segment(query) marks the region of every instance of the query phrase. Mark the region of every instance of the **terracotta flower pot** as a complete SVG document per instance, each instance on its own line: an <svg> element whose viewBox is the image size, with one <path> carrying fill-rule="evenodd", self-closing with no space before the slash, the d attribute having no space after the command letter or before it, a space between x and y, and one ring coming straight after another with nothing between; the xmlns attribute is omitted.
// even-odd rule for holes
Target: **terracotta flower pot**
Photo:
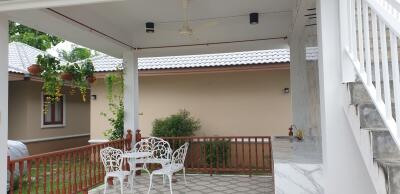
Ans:
<svg viewBox="0 0 400 194"><path fill-rule="evenodd" d="M73 75L70 73L66 72L62 72L60 76L62 80L69 81L71 81L73 79Z"/></svg>
<svg viewBox="0 0 400 194"><path fill-rule="evenodd" d="M37 64L33 64L27 68L28 72L32 75L39 75L42 71L42 70L40 66L40 65Z"/></svg>
<svg viewBox="0 0 400 194"><path fill-rule="evenodd" d="M94 76L89 76L86 78L89 83L91 84L95 82L96 81L96 77Z"/></svg>

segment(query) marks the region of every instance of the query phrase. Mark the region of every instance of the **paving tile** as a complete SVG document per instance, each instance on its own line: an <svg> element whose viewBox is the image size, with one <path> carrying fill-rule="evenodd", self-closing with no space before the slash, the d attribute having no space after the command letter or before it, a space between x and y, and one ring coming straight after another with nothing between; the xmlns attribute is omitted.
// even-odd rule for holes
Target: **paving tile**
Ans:
<svg viewBox="0 0 400 194"><path fill-rule="evenodd" d="M178 182L172 184L174 194L229 194L236 193L259 194L272 194L274 193L272 177L262 176L254 176L250 177L246 176L220 175L214 175L212 176L204 174L200 175L195 174L193 175L187 175L187 182L186 186L182 175L177 175ZM149 183L149 176L146 174L141 176L135 177L134 194L147 194ZM150 194L169 194L169 185L167 181L164 186L162 182L162 177L153 177L153 187ZM101 186L90 191L90 194L103 194L104 185ZM118 184L115 189L109 188L107 194L119 194L120 192ZM125 188L123 193L131 193L130 188Z"/></svg>

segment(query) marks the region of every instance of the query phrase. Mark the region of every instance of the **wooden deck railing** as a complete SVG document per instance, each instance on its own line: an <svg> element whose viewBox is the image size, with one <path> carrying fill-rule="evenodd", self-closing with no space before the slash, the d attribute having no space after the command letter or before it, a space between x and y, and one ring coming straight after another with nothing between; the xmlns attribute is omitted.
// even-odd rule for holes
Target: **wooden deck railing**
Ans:
<svg viewBox="0 0 400 194"><path fill-rule="evenodd" d="M100 149L104 148L109 146L125 150L131 150L132 135L130 131L125 139L118 140L105 143L91 145L53 152L26 157L15 160L8 160L9 184L9 194L18 193L20 194L25 193L29 194L34 193L46 194L47 193L53 194L66 193L87 193L89 189L103 183L105 173L103 165L100 158Z"/></svg>
<svg viewBox="0 0 400 194"><path fill-rule="evenodd" d="M185 142L189 142L190 144L185 164L187 170L193 172L201 172L213 174L218 173L243 173L251 175L254 174L268 174L272 172L271 141L271 136L239 136L199 137L193 136L195 137L161 137L169 142L173 150L175 150Z"/></svg>

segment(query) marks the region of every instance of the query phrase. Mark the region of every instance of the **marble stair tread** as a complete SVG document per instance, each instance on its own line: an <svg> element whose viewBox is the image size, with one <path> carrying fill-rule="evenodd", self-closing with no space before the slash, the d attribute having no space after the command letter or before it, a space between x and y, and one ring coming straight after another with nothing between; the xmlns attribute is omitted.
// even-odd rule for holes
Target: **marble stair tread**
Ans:
<svg viewBox="0 0 400 194"><path fill-rule="evenodd" d="M394 141L389 131L383 128L380 128L376 129L365 129L363 130L368 130L371 136L371 143L373 154L373 158L376 159L395 159L400 158L400 151L398 147Z"/></svg>

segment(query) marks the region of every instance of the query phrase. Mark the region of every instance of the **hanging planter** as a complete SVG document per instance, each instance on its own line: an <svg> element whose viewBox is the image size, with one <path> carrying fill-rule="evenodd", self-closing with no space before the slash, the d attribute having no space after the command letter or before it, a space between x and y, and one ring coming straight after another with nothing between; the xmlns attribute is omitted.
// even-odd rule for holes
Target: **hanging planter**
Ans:
<svg viewBox="0 0 400 194"><path fill-rule="evenodd" d="M76 64L70 65L71 64L66 64L68 65L61 66L61 69L62 71L60 75L60 78L65 81L71 81L76 77L79 72Z"/></svg>
<svg viewBox="0 0 400 194"><path fill-rule="evenodd" d="M42 71L42 70L39 64L33 64L27 68L28 72L32 75L36 75L35 76L40 74Z"/></svg>
<svg viewBox="0 0 400 194"><path fill-rule="evenodd" d="M82 64L82 65L81 69L82 73L85 77L87 81L91 84L95 82L96 81L96 77L94 75L94 66L92 62L93 61L87 60Z"/></svg>
<svg viewBox="0 0 400 194"><path fill-rule="evenodd" d="M71 81L73 79L73 75L70 73L66 72L62 72L60 75L60 78L65 81Z"/></svg>
<svg viewBox="0 0 400 194"><path fill-rule="evenodd" d="M43 86L42 88L44 93L47 97L46 98L46 103L48 104L52 102L56 102L60 100L60 98L62 95L61 90L62 86L62 82L59 77L60 65L60 61L56 59L56 58L49 55L38 55L37 60L37 64L41 65L40 66L41 72L40 76L43 81Z"/></svg>

